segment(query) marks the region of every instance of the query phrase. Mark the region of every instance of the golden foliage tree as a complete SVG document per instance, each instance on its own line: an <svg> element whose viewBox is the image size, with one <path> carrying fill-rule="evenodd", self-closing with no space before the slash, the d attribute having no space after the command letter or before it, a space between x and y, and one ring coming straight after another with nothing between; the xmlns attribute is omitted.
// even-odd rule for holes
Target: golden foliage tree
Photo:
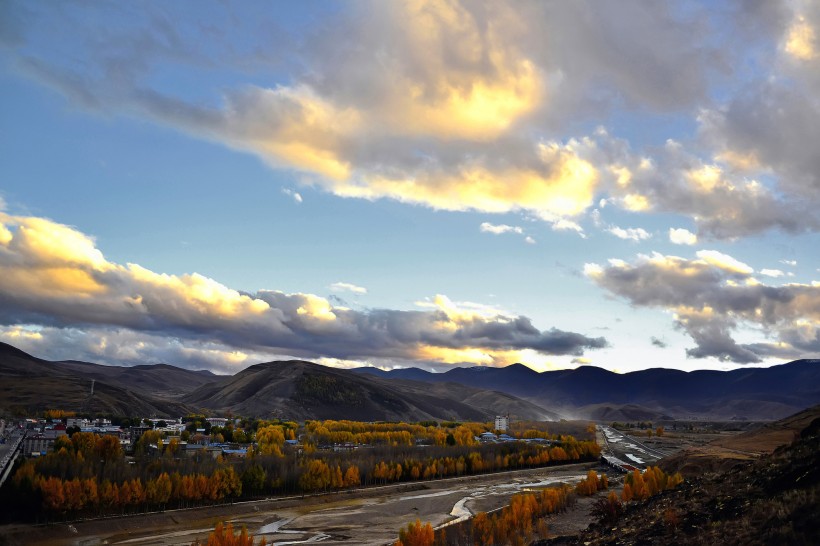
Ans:
<svg viewBox="0 0 820 546"><path fill-rule="evenodd" d="M210 534L207 541L204 544L197 540L191 546L254 546L254 537L248 535L246 527L244 527L236 534L233 528L232 523L228 522L226 526L220 522ZM265 546L266 542L264 538L261 538L257 546Z"/></svg>
<svg viewBox="0 0 820 546"><path fill-rule="evenodd" d="M435 533L430 523L424 523L424 525L418 518L415 523L408 524L406 528L400 530L399 535L399 539L394 546L433 546L435 541Z"/></svg>

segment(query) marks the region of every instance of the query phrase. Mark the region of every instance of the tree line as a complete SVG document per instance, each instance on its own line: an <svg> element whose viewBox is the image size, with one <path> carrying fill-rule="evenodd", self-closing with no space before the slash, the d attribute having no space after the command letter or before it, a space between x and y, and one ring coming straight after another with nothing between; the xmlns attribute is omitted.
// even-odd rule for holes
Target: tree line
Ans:
<svg viewBox="0 0 820 546"><path fill-rule="evenodd" d="M29 514L41 514L48 519L88 515L119 514L227 502L240 498L336 491L363 485L377 485L418 480L430 480L504 470L595 460L601 455L597 444L568 437L559 445L513 442L496 444L427 446L387 445L344 452L321 451L303 452L284 446L285 429L277 425L267 425L257 431L258 446L243 460L216 459L205 453L205 449L195 451L193 456L181 456L179 443L173 438L164 447L157 431L148 431L138 440L134 457L127 460L117 437L80 432L56 439L53 451L42 457L25 461L16 471L11 481L19 507L29 507Z"/></svg>

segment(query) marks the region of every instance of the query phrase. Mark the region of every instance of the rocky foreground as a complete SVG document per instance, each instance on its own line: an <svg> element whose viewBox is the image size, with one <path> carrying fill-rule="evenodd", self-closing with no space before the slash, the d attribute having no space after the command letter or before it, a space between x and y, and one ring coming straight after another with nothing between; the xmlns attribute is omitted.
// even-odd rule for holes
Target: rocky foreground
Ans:
<svg viewBox="0 0 820 546"><path fill-rule="evenodd" d="M537 545L715 545L820 545L820 418L815 418L792 442L755 461L738 464L728 471L709 473L687 479L678 489L664 492L642 503L625 506L623 514L614 521L595 523L578 535L538 541Z"/></svg>

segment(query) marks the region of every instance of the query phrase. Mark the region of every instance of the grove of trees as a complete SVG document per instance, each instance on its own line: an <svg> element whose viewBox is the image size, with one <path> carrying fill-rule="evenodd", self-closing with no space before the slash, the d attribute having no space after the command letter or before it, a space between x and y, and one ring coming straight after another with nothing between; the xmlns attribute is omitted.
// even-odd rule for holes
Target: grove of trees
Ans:
<svg viewBox="0 0 820 546"><path fill-rule="evenodd" d="M296 435L296 423L258 421L241 433L255 435L256 443L243 459L214 458L203 449L184 449L177 438L163 439L160 431L146 430L135 445L133 457L126 457L116 436L80 432L57 438L53 450L44 456L24 461L10 480L22 512L44 520L131 513L229 502L242 498L337 491L355 487L442 478L598 459L600 447L593 441L531 429L519 431L522 436L551 439L553 443L531 442L479 443L473 438L487 426L474 423L448 423L446 428L433 423L360 423L348 421L314 421L306 423L300 449L285 444ZM317 449L324 441L338 444L337 440L354 443L369 442L367 446L354 445L351 449ZM240 431L225 426L222 430L233 436ZM417 445L419 439L430 444Z"/></svg>

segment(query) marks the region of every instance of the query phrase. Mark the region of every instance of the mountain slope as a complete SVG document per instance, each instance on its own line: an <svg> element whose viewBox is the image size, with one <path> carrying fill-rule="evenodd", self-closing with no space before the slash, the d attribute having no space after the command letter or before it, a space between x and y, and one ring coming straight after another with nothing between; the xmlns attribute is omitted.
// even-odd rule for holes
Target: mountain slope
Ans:
<svg viewBox="0 0 820 546"><path fill-rule="evenodd" d="M817 521L820 510L820 407L815 407L772 425L770 430L789 430L789 438L760 458L737 464L725 471L701 472L689 478L678 488L664 492L645 501L631 504L617 521L595 523L579 534L537 541L533 544L543 546L665 545L669 544L686 545L718 544L725 545L820 545L820 526ZM768 430L749 432L748 437L767 438Z"/></svg>
<svg viewBox="0 0 820 546"><path fill-rule="evenodd" d="M139 365L131 367L121 366L106 366L78 361L62 361L57 363L61 368L70 370L90 379L94 379L127 389L143 391L152 395L165 398L172 398L186 394L207 383L218 379L218 376L209 371L202 370L196 371L184 369L165 364Z"/></svg>
<svg viewBox="0 0 820 546"><path fill-rule="evenodd" d="M139 387L157 372L151 367L147 370L132 370L127 368L111 367L87 363L74 362L68 363L47 361L32 356L10 345L0 343L0 383L3 387L0 391L0 408L10 411L18 408L27 413L37 413L47 409L61 409L71 411L131 415L171 417L190 412L190 408L176 401L155 396L151 391ZM173 385L173 378L188 377L187 373L169 374L163 392ZM95 380L93 397L91 393L91 379ZM189 372L199 378L205 377L198 372ZM181 372L189 371L175 368Z"/></svg>

